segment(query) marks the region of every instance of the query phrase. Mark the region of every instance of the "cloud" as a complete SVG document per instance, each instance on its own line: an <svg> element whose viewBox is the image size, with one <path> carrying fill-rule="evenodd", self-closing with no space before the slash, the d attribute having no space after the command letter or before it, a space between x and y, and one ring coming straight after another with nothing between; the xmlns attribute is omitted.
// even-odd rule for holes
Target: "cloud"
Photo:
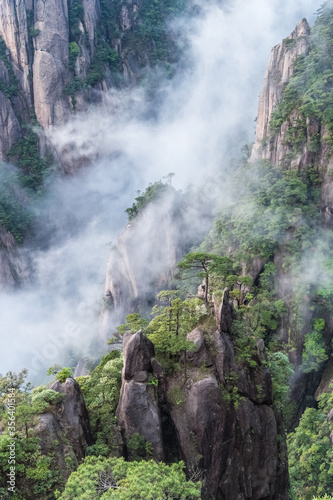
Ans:
<svg viewBox="0 0 333 500"><path fill-rule="evenodd" d="M162 79L156 101L147 100L145 88L112 90L101 96L102 102L79 114L68 124L49 133L49 138L59 152L66 150L66 161L70 163L81 157L90 158L93 165L81 169L75 177L59 179L50 184L45 200L37 207L40 223L38 240L29 249L33 259L35 274L32 282L13 294L2 294L0 298L1 372L26 366L37 373L60 359L62 346L76 345L84 353L90 351L96 335L109 243L114 240L126 221L124 211L132 202L137 190L171 172L175 173L175 186L182 189L195 182L208 195L212 193L222 198L231 195L221 186L216 189L217 180L226 168L229 158L238 152L242 144L253 141L257 102L271 48L290 33L301 17L311 17L318 6L317 2L306 0L292 3L286 0L235 0L222 7L209 1L197 20L178 19L177 23L188 43L177 74L173 80Z"/></svg>

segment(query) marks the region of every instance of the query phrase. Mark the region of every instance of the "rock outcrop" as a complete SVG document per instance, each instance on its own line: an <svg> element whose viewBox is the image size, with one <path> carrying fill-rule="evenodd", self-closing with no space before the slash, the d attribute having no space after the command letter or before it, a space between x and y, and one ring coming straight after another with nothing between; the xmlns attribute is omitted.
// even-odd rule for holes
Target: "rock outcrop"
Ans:
<svg viewBox="0 0 333 500"><path fill-rule="evenodd" d="M165 289L172 278L177 264L186 253L193 245L198 244L210 220L211 215L195 204L188 208L189 217L181 207L180 200L177 193L171 189L158 199L147 205L143 211L131 222L127 226L118 239L117 243L111 252L106 271L105 293L104 298L105 307L100 318L100 338L106 338L113 334L117 325L123 323L124 319L127 314L139 312L152 306L159 291Z"/></svg>
<svg viewBox="0 0 333 500"><path fill-rule="evenodd" d="M0 288L4 289L15 288L30 275L30 270L27 257L24 252L19 246L13 235L6 230L0 223Z"/></svg>
<svg viewBox="0 0 333 500"><path fill-rule="evenodd" d="M85 455L85 450L87 446L92 444L92 439L90 429L88 413L85 404L79 385L73 378L69 378L63 383L57 381L52 384L51 389L65 395L60 414L62 416L60 421L66 435L72 446L76 456L79 462Z"/></svg>
<svg viewBox="0 0 333 500"><path fill-rule="evenodd" d="M119 238L116 246L112 251L107 265L105 291L105 301L110 307L105 314L116 313L118 318L123 319L124 315L136 311L139 305L143 305L154 299L157 292L165 287L167 282L171 279L177 263L180 259L185 247L185 231L183 217L176 217L168 207L157 203L146 208L140 218L129 224ZM109 326L107 320L103 318L107 330Z"/></svg>
<svg viewBox="0 0 333 500"><path fill-rule="evenodd" d="M46 2L43 0L35 0L34 5L34 28L38 33L34 40L33 84L35 109L36 115L39 122L43 128L47 128L52 125L58 125L66 122L69 112L69 105L68 100L63 93L64 88L70 79L70 75L68 67L69 61L69 41L68 18L68 7L67 0L56 0L53 2Z"/></svg>
<svg viewBox="0 0 333 500"><path fill-rule="evenodd" d="M251 157L252 161L258 158L267 159L272 162L277 164L281 162L289 150L284 143L284 138L288 125L284 124L281 130L281 134L276 137L273 144L271 138L271 134L269 128L272 113L275 108L281 99L285 85L288 83L293 74L295 61L298 57L307 53L308 49L308 37L310 33L310 28L306 19L302 19L291 34L284 40L273 48L271 54L265 76L264 83L259 100L256 133L256 138ZM294 120L298 119L295 113Z"/></svg>
<svg viewBox="0 0 333 500"><path fill-rule="evenodd" d="M146 441L152 445L154 458L157 460L164 460L162 429L160 409L158 405L156 387L152 384L149 385L149 375L154 373L154 365L156 370L158 366L157 362L154 358L154 347L151 341L147 338L140 331L134 334L127 332L124 336L123 350L124 352L124 365L122 377L122 384L119 403L117 411L118 424L122 429L125 445L128 445L130 438L135 434L140 434Z"/></svg>
<svg viewBox="0 0 333 500"><path fill-rule="evenodd" d="M50 407L45 413L38 415L38 423L33 431L35 436L40 437L42 452L47 455L54 455L55 459L54 468L59 470L63 477L67 479L72 470L76 469L79 464L85 456L86 448L93 443L90 431L89 418L82 394L78 383L73 378L69 378L63 383L57 381L51 385L51 389L64 395L60 402L55 405Z"/></svg>
<svg viewBox="0 0 333 500"><path fill-rule="evenodd" d="M0 93L0 160L6 160L6 154L9 150L22 136L20 124L13 108L12 102L10 100L1 90ZM4 82L5 85L9 85L10 82L8 70L4 62L0 59L0 81Z"/></svg>
<svg viewBox="0 0 333 500"><path fill-rule="evenodd" d="M190 477L195 474L203 480L202 498L264 500L268 499L283 500L288 498L287 490L288 486L287 458L284 432L280 418L273 409L272 385L263 343L259 342L256 351L251 353L251 364L236 359L231 333L233 308L228 299L228 290L225 289L219 312L220 330L209 331L204 328L196 329L187 337L195 342L196 350L186 358L186 376L183 369L171 375L165 375L154 367L155 362L153 344L139 332L135 334L127 333L124 340L124 368L121 395L117 412L119 424L122 428L126 442L129 436L138 433L152 444L156 456L170 456L184 460ZM148 373L154 373L158 384L158 397L147 388Z"/></svg>
<svg viewBox="0 0 333 500"><path fill-rule="evenodd" d="M329 132L323 121L319 117L305 118L299 109L290 109L289 115L281 125L274 130L269 127L273 112L281 100L285 86L289 83L294 74L294 65L297 58L304 55L305 63L310 50L316 51L316 40L310 36L310 29L306 20L302 19L290 36L272 49L259 102L257 121L256 139L251 156L251 162L260 159L267 160L274 165L283 169L294 169L304 173L304 178L311 169L318 176L321 192L321 201L318 208L321 212L320 227L333 229L333 182L331 173L333 166L332 151L327 139ZM303 324L288 355L295 368L295 374L291 381L291 396L296 408L291 424L291 428L298 424L299 419L306 407L315 405L315 392L320 384L323 371L325 367L322 362L316 370L306 374L302 366L305 335L311 331L316 306L311 307L309 302L297 304ZM295 297L297 292L294 288L294 277L285 262L289 255L288 246L293 237L293 233L299 231L299 222L291 222L280 244L280 250L274 256L274 263L277 270L275 281L278 297L284 301L288 311L279 323L277 336L282 343L286 344L290 343L290 332L293 328L293 319L295 312ZM327 312L320 312L325 319L325 330L322 336L328 350L330 350L333 317ZM296 135L302 130L302 138L296 146L293 140L293 129ZM259 279L261 270L259 265L256 275L253 275L255 281ZM315 139L316 147L310 147ZM309 295L305 301L313 300Z"/></svg>

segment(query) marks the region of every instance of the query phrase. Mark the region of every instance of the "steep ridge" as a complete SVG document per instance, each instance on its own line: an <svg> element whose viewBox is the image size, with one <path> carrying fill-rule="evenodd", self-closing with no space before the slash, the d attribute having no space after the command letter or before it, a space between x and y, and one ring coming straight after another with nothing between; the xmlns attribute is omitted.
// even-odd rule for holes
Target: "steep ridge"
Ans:
<svg viewBox="0 0 333 500"><path fill-rule="evenodd" d="M210 498L234 500L239 498L260 499L287 499L288 476L286 451L283 427L280 417L273 408L272 383L267 364L267 358L263 342L259 342L252 356L254 369L236 362L232 337L233 307L229 299L229 292L225 288L221 304L216 304L215 315L217 330L198 329L188 335L188 339L195 339L196 348L187 361L186 376L180 372L176 375L166 375L161 366L155 359L154 346L140 331L134 334L127 332L124 337L124 365L120 398L117 412L118 422L122 429L126 445L136 432L152 445L155 460L182 458L190 471L200 471L203 484L202 499ZM158 382L157 386L148 381L153 374ZM175 456L171 456L173 447Z"/></svg>
<svg viewBox="0 0 333 500"><path fill-rule="evenodd" d="M308 38L310 33L310 28L306 19L302 19L291 34L279 44L272 49L270 59L267 67L262 90L259 99L255 143L252 150L251 160L253 161L259 158L268 160L274 163L280 163L284 157L289 151L283 144L283 135L285 125L280 134L273 144L270 137L270 123L273 111L282 98L284 88L289 81L293 74L295 60L300 56L304 55L308 52L309 46Z"/></svg>
<svg viewBox="0 0 333 500"><path fill-rule="evenodd" d="M134 211L134 216L129 215L129 223L119 237L117 242L112 249L107 263L103 310L100 317L100 333L102 338L107 338L115 332L115 326L123 322L126 315L133 313L147 313L155 302L155 298L158 292L170 286L177 264L193 245L200 243L212 220L210 199L203 200L199 193L193 197L176 191L166 183L159 182L150 186L136 200L149 200L145 206L137 212L136 203L128 211L130 215Z"/></svg>
<svg viewBox="0 0 333 500"><path fill-rule="evenodd" d="M0 285L2 289L8 289L17 287L21 282L26 280L29 276L29 263L27 257L20 247L12 234L10 233L0 224Z"/></svg>
<svg viewBox="0 0 333 500"><path fill-rule="evenodd" d="M42 188L44 176L51 164L56 164L60 173L74 174L82 164L86 164L89 159L68 159L68 151L58 150L51 144L49 132L52 128L64 124L79 111L86 110L91 103L102 101L104 92L111 88L135 84L151 66L175 62L177 58L174 41L169 37L166 27L169 5L149 5L144 2L119 0L107 2L98 0L57 0L50 2L39 0L4 0L0 13L0 161L8 160L18 166L28 184L35 192ZM158 36L152 28L151 15L158 31ZM10 248L1 247L0 252L10 253Z"/></svg>
<svg viewBox="0 0 333 500"><path fill-rule="evenodd" d="M332 226L331 220L332 206L332 178L330 174L332 167L332 152L330 144L330 133L329 122L306 107L312 98L320 101L320 97L310 85L315 79L311 68L315 57L319 58L317 77L320 82L320 70L325 74L326 50L324 35L320 32L321 25L326 26L329 15L329 5L318 18L317 23L311 31L306 20L302 19L290 36L273 48L267 70L259 102L255 143L252 150L251 161L266 160L283 170L288 169L299 171L299 177L304 179L312 169L317 177L317 186L320 186L320 200L316 203L319 216L318 225L324 229L314 242L315 246L328 239ZM325 363L320 363L317 370L304 373L302 366L303 362L304 338L315 318L318 299L313 294L308 305L302 304L298 306L304 321L304 326L294 349L288 354L297 369L292 385L292 397L297 406L294 424L298 421L306 406L314 404L314 394L320 383ZM288 254L283 247L273 258L277 268L276 284L279 290L279 295L289 307L289 314L282 322L279 329L281 340L287 344L290 340L289 330L293 328L292 311L295 307L290 297L296 295L297 291L293 285L294 278L292 270L287 271L285 264ZM329 353L332 334L332 315L329 309L322 313L326 326L323 335L326 347ZM296 227L291 224L285 240L292 239L292 234ZM327 84L326 91L330 88Z"/></svg>

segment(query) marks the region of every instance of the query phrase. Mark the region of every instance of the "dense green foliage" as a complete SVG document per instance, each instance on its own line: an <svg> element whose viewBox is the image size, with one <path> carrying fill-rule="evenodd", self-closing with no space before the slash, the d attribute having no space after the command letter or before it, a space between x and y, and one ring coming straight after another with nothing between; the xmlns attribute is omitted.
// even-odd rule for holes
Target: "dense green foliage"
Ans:
<svg viewBox="0 0 333 500"><path fill-rule="evenodd" d="M119 351L112 351L111 353L103 357L102 361L92 372L89 376L78 377L77 380L80 385L85 401L89 415L90 423L93 435L96 441L93 445L88 448L87 453L92 455L111 456L117 449L118 444L115 439L115 431L116 419L115 414L119 398L121 382L121 372L123 365L122 357Z"/></svg>
<svg viewBox="0 0 333 500"><path fill-rule="evenodd" d="M166 194L171 192L175 192L173 188L168 184L160 181L149 185L143 193L139 192L131 208L126 209L126 213L128 214L128 218L130 222L134 220L149 204L161 198Z"/></svg>
<svg viewBox="0 0 333 500"><path fill-rule="evenodd" d="M185 500L200 499L200 483L194 483L187 481L183 470L184 466L182 462L168 466L163 463L147 462L126 462L122 459L107 459L88 457L70 477L63 494L56 497L60 500L93 500L110 498L128 500L136 500L140 499L150 500L171 498Z"/></svg>
<svg viewBox="0 0 333 500"><path fill-rule="evenodd" d="M323 394L319 399L319 409L309 408L306 409L295 432L288 436L289 460L291 487L291 496L292 500L311 500L314 495L320 496L329 493L333 492L333 449L330 440L330 433L333 429L333 424L327 421L327 414L333 407L333 393Z"/></svg>
<svg viewBox="0 0 333 500"><path fill-rule="evenodd" d="M136 26L131 36L148 52L150 62L154 65L158 62L175 62L179 54L175 45L170 36L170 27L168 24L171 18L177 15L184 13L188 3L186 0L163 0L151 2L150 0L143 0L141 14L142 22ZM154 43L150 43L153 39Z"/></svg>
<svg viewBox="0 0 333 500"><path fill-rule="evenodd" d="M7 56L7 48L5 43L2 37L0 35L0 60L3 61L8 72L8 81L3 80L5 79L0 78L0 90L4 93L6 97L10 99L17 96L19 91L18 82Z"/></svg>
<svg viewBox="0 0 333 500"><path fill-rule="evenodd" d="M45 158L41 158L39 151L38 135L32 131L28 130L26 135L13 146L10 149L7 153L8 160L14 160L15 163L21 171L20 175L20 179L23 186L37 191L42 188L44 178L52 162L52 156L48 154Z"/></svg>
<svg viewBox="0 0 333 500"><path fill-rule="evenodd" d="M52 375L56 375L56 380L60 381L61 383L65 382L67 378L69 378L73 376L73 369L72 369L68 367L61 368L60 366L56 365L54 365L47 370L47 374L48 376Z"/></svg>
<svg viewBox="0 0 333 500"><path fill-rule="evenodd" d="M255 165L246 165L241 167L232 180L233 187L238 197L225 208L217 218L213 229L202 247L213 251L219 255L230 254L239 261L249 262L255 257L261 257L268 260L283 245L290 248L296 259L309 246L319 219L318 203L319 199L319 191L316 185L318 181L315 172L311 170L300 174L296 171L285 171L274 167L263 161ZM290 242L286 241L286 231L293 227L293 237ZM297 248L294 247L297 240Z"/></svg>
<svg viewBox="0 0 333 500"><path fill-rule="evenodd" d="M133 313L126 316L126 322L123 324L117 327L117 332L121 335L122 335L127 331L131 331L129 332L134 333L140 330L146 330L144 329L148 326L148 322L146 319L142 318L140 314L136 313Z"/></svg>
<svg viewBox="0 0 333 500"><path fill-rule="evenodd" d="M299 57L295 64L294 75L284 90L283 97L272 116L271 127L272 131L278 131L282 124L287 121L290 125L287 135L286 141L296 153L305 143L306 137L306 119L314 120L325 125L328 135L325 140L333 147L333 74L332 70L333 58L333 9L332 2L326 2L319 11L315 24L311 31L309 51L306 56ZM318 152L320 144L320 137L314 134L311 139L310 150ZM291 120L290 116L293 110L297 110L297 118Z"/></svg>
<svg viewBox="0 0 333 500"><path fill-rule="evenodd" d="M161 291L157 296L158 304L153 308L152 313L154 317L147 328L147 335L153 342L158 356L164 358L170 359L174 356L179 356L182 351L186 351L193 349L193 343L186 340L186 336L198 323L201 318L206 315L206 308L202 305L202 301L196 298L182 301L177 290Z"/></svg>
<svg viewBox="0 0 333 500"><path fill-rule="evenodd" d="M47 456L43 453L40 440L33 431L38 423L37 415L46 411L52 406L62 401L64 396L44 386L37 387L31 392L30 384L25 383L28 371L24 370L17 375L11 372L7 373L4 377L0 376L0 421L1 425L0 446L0 494L2 499L24 500L32 497L49 499L54 498L53 494L56 487L63 487L63 481L59 470L55 465L57 457L57 442ZM10 465L8 461L8 444L13 443L11 437L15 437L15 457L16 487L15 494L8 491L7 479ZM10 389L14 389L15 399L15 427L12 428L9 395L11 394Z"/></svg>
<svg viewBox="0 0 333 500"><path fill-rule="evenodd" d="M22 243L24 237L27 231L30 229L33 218L32 212L27 197L27 193L22 190L20 186L20 177L17 171L3 164L0 164L0 222L7 230L11 232L18 242Z"/></svg>

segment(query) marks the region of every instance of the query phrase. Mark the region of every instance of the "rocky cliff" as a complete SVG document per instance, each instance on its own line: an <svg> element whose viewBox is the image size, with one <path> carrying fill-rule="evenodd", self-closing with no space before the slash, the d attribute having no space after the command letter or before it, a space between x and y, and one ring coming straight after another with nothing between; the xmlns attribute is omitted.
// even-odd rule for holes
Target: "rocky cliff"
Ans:
<svg viewBox="0 0 333 500"><path fill-rule="evenodd" d="M34 435L40 438L41 447L43 454L55 456L53 468L58 470L65 481L68 477L72 470L75 470L86 454L86 448L93 443L90 429L88 413L85 404L79 385L74 379L69 378L63 383L57 381L51 385L51 390L63 395L63 398L55 405L50 406L46 411L38 416L38 423L32 431Z"/></svg>
<svg viewBox="0 0 333 500"><path fill-rule="evenodd" d="M0 10L0 161L8 160L18 166L25 179L24 185L36 191L41 189L45 172L52 163L57 165L61 173L73 174L81 166L92 159L77 157L68 158L68 151L62 150L52 144L50 132L53 128L64 124L78 112L86 110L91 103L101 102L106 91L111 88L121 88L135 84L149 73L150 68L157 64L170 70L170 65L176 62L178 52L168 24L170 13L176 14L179 6L175 4L171 10L164 5L151 4L138 0L56 0L48 3L43 0L4 0ZM2 252L5 261L11 250L7 247ZM11 281L17 281L13 274ZM9 258L14 262L14 254Z"/></svg>
<svg viewBox="0 0 333 500"><path fill-rule="evenodd" d="M23 281L27 279L30 273L29 262L27 256L23 250L21 249L13 235L4 228L0 222L0 287L3 289L15 288Z"/></svg>
<svg viewBox="0 0 333 500"><path fill-rule="evenodd" d="M98 92L102 92L118 84L135 83L142 73L144 67L155 64L159 59L170 60L175 57L171 50L172 40L168 40L168 54L157 55L160 45L164 43L167 37L162 28L158 40L151 39L149 30L145 32L146 15L149 10L141 1L132 1L119 0L101 3L97 0L56 0L52 3L41 0L4 0L0 12L0 57L1 61L0 74L0 94L2 119L0 133L0 158L4 160L10 148L26 133L24 125L31 124L31 118L35 116L40 127L39 137L40 154L44 156L47 149L44 136L51 127L64 124L76 110L86 109L88 103L98 98ZM156 24L161 27L166 20L154 11L150 11L149 15L154 15Z"/></svg>
<svg viewBox="0 0 333 500"><path fill-rule="evenodd" d="M186 359L187 368L184 373L184 356L181 361L183 368L171 375L165 374L154 356L154 345L140 332L126 334L124 338L124 366L121 393L117 411L118 423L122 427L125 446L135 433L141 434L152 447L154 459L184 459L190 475L195 474L203 480L202 499L210 498L234 500L241 498L258 499L287 499L288 478L286 448L284 442L284 433L281 419L273 407L272 384L263 343L259 342L252 354L252 364L237 362L231 332L234 313L226 288L220 305L216 307L215 316L218 328L199 327L187 337L195 341L196 348Z"/></svg>
<svg viewBox="0 0 333 500"><path fill-rule="evenodd" d="M309 46L309 40L310 28L306 19L302 19L290 35L279 44L275 46L272 50L266 72L262 89L259 100L255 143L252 150L251 160L253 161L258 158L267 159L274 163L281 163L287 153L290 152L284 143L284 137L287 125L285 123L281 128L281 133L276 137L272 136L270 128L270 123L273 111L281 100L285 86L290 80L294 72L294 64L297 58L307 53Z"/></svg>
<svg viewBox="0 0 333 500"><path fill-rule="evenodd" d="M104 307L100 317L100 333L102 337L106 338L114 333L117 325L123 322L126 315L132 313L144 313L152 307L158 292L170 286L177 264L192 246L200 242L212 220L210 202L202 202L199 195L191 199L164 183L157 183L152 186L160 186L161 192L153 199L132 219L119 237L117 243L112 249L107 265L104 298ZM148 187L147 192L152 188Z"/></svg>
<svg viewBox="0 0 333 500"><path fill-rule="evenodd" d="M318 110L326 109L330 104L322 102L323 94L318 93L319 88L329 93L330 85L321 81L321 73L325 74L325 67L330 35L325 39L323 28L329 20L329 7L319 16L314 28L310 29L306 20L302 19L290 36L273 48L267 69L258 107L256 137L251 156L251 161L266 160L283 171L290 170L304 180L313 172L317 190L316 210L318 215L316 230L312 237L313 251L329 239L332 226L332 154L330 121L326 113ZM315 405L314 395L318 386L323 383L321 378L325 367L325 361L320 362L316 370L308 371L303 369L304 338L320 313L324 319L323 344L330 356L332 333L332 313L319 298L315 291L322 281L320 267L327 265L327 255L317 255L315 264L312 258L301 252L299 258L313 262L312 291L304 296L305 302L295 299L302 285L299 280L296 285L295 272L285 261L292 255L288 249L288 242L292 241L299 228L299 222L290 222L281 246L272 258L277 268L275 282L279 295L288 307L288 312L278 328L280 340L286 345L290 344L293 335L292 330L297 331L292 349L289 348L289 356L297 370L292 383L292 396L297 408L293 424L297 423L307 405ZM302 318L300 327L294 322L295 314ZM303 271L304 281L308 280L305 267ZM259 280L261 270L253 278Z"/></svg>

